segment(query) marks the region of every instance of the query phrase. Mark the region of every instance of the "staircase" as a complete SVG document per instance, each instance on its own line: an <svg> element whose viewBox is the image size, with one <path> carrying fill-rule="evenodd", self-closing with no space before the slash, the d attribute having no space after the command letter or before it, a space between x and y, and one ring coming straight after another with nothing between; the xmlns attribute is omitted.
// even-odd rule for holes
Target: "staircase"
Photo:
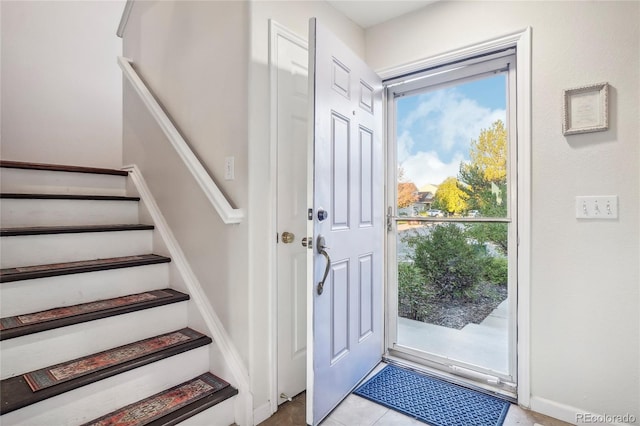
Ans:
<svg viewBox="0 0 640 426"><path fill-rule="evenodd" d="M1 425L170 425L181 423L195 425L228 425L234 422L233 400L238 391L223 379L209 372L215 343L193 325L193 305L188 294L172 286L171 258L154 253L154 248L163 246L152 224L140 224L139 198L127 196L127 171L0 161L1 192L0 197L0 315Z"/></svg>

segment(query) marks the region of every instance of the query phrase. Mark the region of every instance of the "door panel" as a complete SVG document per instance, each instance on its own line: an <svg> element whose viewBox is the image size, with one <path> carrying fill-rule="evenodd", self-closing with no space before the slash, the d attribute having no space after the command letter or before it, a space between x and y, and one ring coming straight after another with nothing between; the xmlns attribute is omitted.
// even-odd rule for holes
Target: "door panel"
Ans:
<svg viewBox="0 0 640 426"><path fill-rule="evenodd" d="M278 373L277 385L278 404L288 401L280 395L293 397L306 389L307 314L307 251L300 242L306 233L307 191L306 179L307 171L307 112L308 87L307 76L308 56L306 43L278 26L272 25L273 37L272 46L271 71L275 73L275 113L277 117L277 230L279 237L276 254L277 258L277 346ZM286 231L294 235L292 243L285 243L281 235Z"/></svg>
<svg viewBox="0 0 640 426"><path fill-rule="evenodd" d="M378 364L383 351L382 273L383 269L383 222L382 89L380 78L338 39L312 19L310 23L310 100L313 106L310 141L313 158L310 162L311 204L313 216L309 229L314 241L311 259L312 280L308 285L308 348L308 372L307 395L307 423L316 425ZM325 242L325 250L331 262L322 292L318 291L328 261L316 245L321 235ZM321 209L328 213L326 220L318 216Z"/></svg>

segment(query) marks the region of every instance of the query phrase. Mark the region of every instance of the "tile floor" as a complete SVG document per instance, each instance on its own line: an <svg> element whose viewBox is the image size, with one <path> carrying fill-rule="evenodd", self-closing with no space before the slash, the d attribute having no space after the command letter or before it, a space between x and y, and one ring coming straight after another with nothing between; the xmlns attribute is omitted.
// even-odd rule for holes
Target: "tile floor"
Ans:
<svg viewBox="0 0 640 426"><path fill-rule="evenodd" d="M322 422L322 426L425 426L425 424L365 399L355 395L350 395ZM258 426L305 426L305 394L303 393L294 398L291 402L287 402L281 405L277 413ZM513 426L517 425L528 426L566 426L568 423L536 413L524 410L516 405L511 405L503 426Z"/></svg>

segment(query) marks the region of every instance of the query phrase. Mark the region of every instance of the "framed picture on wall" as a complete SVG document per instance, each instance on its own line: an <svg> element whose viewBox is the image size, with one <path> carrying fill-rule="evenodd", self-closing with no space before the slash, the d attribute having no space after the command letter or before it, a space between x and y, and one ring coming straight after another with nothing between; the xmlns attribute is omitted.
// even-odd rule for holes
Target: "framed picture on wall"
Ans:
<svg viewBox="0 0 640 426"><path fill-rule="evenodd" d="M608 83L601 83L564 90L563 119L563 134L568 135L592 132L603 131L607 130L609 126L608 117Z"/></svg>

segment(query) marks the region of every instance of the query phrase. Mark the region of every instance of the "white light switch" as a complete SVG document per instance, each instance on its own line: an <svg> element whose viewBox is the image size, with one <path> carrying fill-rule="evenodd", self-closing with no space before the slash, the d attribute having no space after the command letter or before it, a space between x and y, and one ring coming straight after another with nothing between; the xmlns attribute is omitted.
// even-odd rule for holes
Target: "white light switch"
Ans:
<svg viewBox="0 0 640 426"><path fill-rule="evenodd" d="M612 196L577 196L575 208L576 210L576 218L583 219L618 219L618 197L614 195Z"/></svg>
<svg viewBox="0 0 640 426"><path fill-rule="evenodd" d="M225 167L224 176L225 180L234 180L234 157L225 157Z"/></svg>

